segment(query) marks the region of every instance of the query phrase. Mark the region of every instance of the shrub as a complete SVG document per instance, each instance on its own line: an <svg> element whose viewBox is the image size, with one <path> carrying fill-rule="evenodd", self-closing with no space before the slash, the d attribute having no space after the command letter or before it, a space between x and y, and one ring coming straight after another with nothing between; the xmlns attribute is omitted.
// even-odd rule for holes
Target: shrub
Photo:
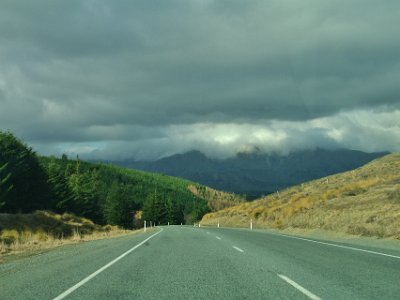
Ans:
<svg viewBox="0 0 400 300"><path fill-rule="evenodd" d="M18 240L19 236L19 234L17 230L3 230L0 236L0 242L1 242L9 246L13 244Z"/></svg>

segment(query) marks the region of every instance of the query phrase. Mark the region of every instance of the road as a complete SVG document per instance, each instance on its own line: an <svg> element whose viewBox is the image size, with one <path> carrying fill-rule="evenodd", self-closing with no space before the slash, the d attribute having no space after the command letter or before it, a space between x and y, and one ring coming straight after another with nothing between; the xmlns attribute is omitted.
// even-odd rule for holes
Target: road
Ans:
<svg viewBox="0 0 400 300"><path fill-rule="evenodd" d="M203 299L400 299L400 251L376 249L296 238L264 232L236 229L214 228L198 228L183 226L166 226L154 231L138 235L66 246L35 256L21 259L0 265L0 299Z"/></svg>

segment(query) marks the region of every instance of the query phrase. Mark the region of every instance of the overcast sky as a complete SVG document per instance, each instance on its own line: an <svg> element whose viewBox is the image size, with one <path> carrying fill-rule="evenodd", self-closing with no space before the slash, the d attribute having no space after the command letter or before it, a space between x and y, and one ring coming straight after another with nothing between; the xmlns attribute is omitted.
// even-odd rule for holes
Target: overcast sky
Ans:
<svg viewBox="0 0 400 300"><path fill-rule="evenodd" d="M350 0L272 0L213 0L73 1L27 1L1 0L0 5L0 130L11 130L42 154L79 153L86 157L110 159L153 159L194 149L200 150L213 157L227 157L257 147L267 152L286 152L307 148L347 148L368 151L400 151L400 0Z"/></svg>

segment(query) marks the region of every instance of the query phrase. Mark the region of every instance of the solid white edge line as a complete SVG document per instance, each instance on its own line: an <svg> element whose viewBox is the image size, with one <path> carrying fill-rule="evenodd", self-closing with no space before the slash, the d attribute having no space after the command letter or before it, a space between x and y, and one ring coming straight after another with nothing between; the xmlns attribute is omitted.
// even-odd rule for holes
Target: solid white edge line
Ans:
<svg viewBox="0 0 400 300"><path fill-rule="evenodd" d="M312 240L310 239L293 236L282 234L271 233L271 234L279 236L306 241L324 245L326 245L341 248L351 250L369 253L388 257L400 259L400 256L392 255L374 251L358 248L347 246L335 244L324 242Z"/></svg>
<svg viewBox="0 0 400 300"><path fill-rule="evenodd" d="M161 230L156 233L152 235L135 246L116 258L90 275L85 278L52 300L59 300L63 299L80 287L105 270L114 264L133 251L145 243L149 240L163 231L162 227Z"/></svg>
<svg viewBox="0 0 400 300"><path fill-rule="evenodd" d="M233 246L234 249L238 251L243 253L245 251L241 249L236 246Z"/></svg>
<svg viewBox="0 0 400 300"><path fill-rule="evenodd" d="M320 298L300 285L284 275L278 274L277 274L282 280L286 281L286 282L294 287L305 295L309 297L310 299L315 300L321 300L321 298Z"/></svg>

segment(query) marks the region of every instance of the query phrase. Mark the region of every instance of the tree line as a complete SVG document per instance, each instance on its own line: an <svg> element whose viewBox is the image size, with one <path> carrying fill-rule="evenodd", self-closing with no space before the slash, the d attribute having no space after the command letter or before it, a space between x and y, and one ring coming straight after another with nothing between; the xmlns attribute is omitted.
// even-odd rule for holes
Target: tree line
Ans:
<svg viewBox="0 0 400 300"><path fill-rule="evenodd" d="M188 188L190 182L168 176L137 171L100 163L91 163L82 161L78 158L71 160L65 154L61 158L49 157L39 157L29 146L9 132L0 132L0 212L13 213L26 213L38 210L50 210L58 213L71 212L90 219L99 224L109 224L118 225L125 228L140 226L142 220L151 221L157 224L176 224L192 222L199 219L209 211L207 201L193 194ZM142 211L142 219L134 221L133 216L137 211Z"/></svg>

